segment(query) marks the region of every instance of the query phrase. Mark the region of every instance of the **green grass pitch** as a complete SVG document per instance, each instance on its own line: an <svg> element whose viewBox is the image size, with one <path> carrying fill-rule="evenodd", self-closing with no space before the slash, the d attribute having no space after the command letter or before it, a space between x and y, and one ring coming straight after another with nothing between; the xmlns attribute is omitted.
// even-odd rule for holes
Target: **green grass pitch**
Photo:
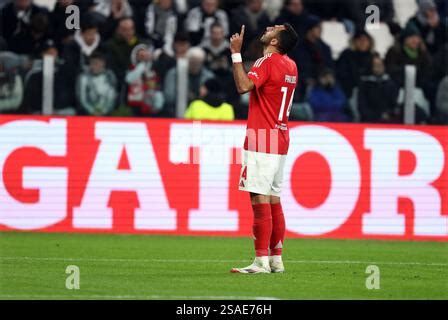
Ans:
<svg viewBox="0 0 448 320"><path fill-rule="evenodd" d="M349 240L288 239L284 252L286 273L253 275L231 274L229 268L243 266L251 263L252 241L248 238L186 237L131 235L54 234L3 232L0 236L0 299L253 299L257 298L300 299L448 299L448 244L439 242L406 242L365 240L361 241ZM380 268L380 290L366 290L366 267L373 264ZM80 269L80 290L70 290L66 289L66 267L74 264Z"/></svg>

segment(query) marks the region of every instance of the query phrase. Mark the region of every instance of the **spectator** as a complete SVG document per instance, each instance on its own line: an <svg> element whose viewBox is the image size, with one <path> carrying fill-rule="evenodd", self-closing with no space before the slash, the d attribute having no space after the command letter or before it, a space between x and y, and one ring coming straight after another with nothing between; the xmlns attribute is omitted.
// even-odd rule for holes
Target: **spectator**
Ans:
<svg viewBox="0 0 448 320"><path fill-rule="evenodd" d="M333 72L329 69L325 69L320 72L318 79L318 84L312 88L309 96L308 101L313 111L315 121L334 122L346 122L350 120L346 113L345 113L347 105L347 100L343 92L336 84Z"/></svg>
<svg viewBox="0 0 448 320"><path fill-rule="evenodd" d="M435 103L431 103L435 98L437 87L433 81L433 74L431 70L432 64L432 60L421 37L418 29L412 24L408 24L402 33L401 37L401 41L391 48L386 55L385 63L387 72L391 75L392 79L401 87L404 87L405 71L405 65L414 65L417 71L416 80L416 90L414 90L414 96L416 108L416 116L415 114L416 123L426 124L429 117L435 114ZM404 100L400 94L400 106L403 108Z"/></svg>
<svg viewBox="0 0 448 320"><path fill-rule="evenodd" d="M232 70L231 54L228 41L224 35L224 31L221 25L215 22L211 27L211 38L201 45L206 54L206 59L205 66L214 73L216 77L220 82L223 87L227 88L226 93L226 98L231 104L236 105L240 99L240 95L237 92L233 77Z"/></svg>
<svg viewBox="0 0 448 320"><path fill-rule="evenodd" d="M177 59L181 58L185 58L189 49L190 49L190 45L188 33L184 32L179 32L174 36L173 50L167 51L165 47L161 53L158 57L156 63L155 61L154 69L161 79L163 84L167 71L176 66Z"/></svg>
<svg viewBox="0 0 448 320"><path fill-rule="evenodd" d="M140 44L135 47L131 55L131 65L126 76L126 82L128 85L128 105L133 107L133 113L138 116L156 114L163 108L164 102L163 92L161 91L160 80L153 67L153 57L152 48L151 48L145 44Z"/></svg>
<svg viewBox="0 0 448 320"><path fill-rule="evenodd" d="M441 124L448 124L448 76L446 76L440 83L438 87L437 97L436 100L436 105Z"/></svg>
<svg viewBox="0 0 448 320"><path fill-rule="evenodd" d="M75 88L76 79L81 72L89 66L89 59L95 50L99 48L101 39L96 23L85 15L81 24L81 29L76 31L74 35L74 39L65 45L63 57L65 63L64 68L66 72L69 86L71 88Z"/></svg>
<svg viewBox="0 0 448 320"><path fill-rule="evenodd" d="M370 74L361 76L358 94L358 110L359 110L362 122L384 122L389 123L396 122L400 122L398 117L399 113L397 109L397 103L399 88L385 71L385 67L383 61L378 55L374 55L372 59L372 65Z"/></svg>
<svg viewBox="0 0 448 320"><path fill-rule="evenodd" d="M135 30L135 26L133 20L129 18L124 18L119 21L117 26L115 36L107 42L106 49L109 55L110 65L116 76L119 83L125 80L124 79L126 71L130 63L130 59L131 53L134 47L139 44L139 40L136 35Z"/></svg>
<svg viewBox="0 0 448 320"><path fill-rule="evenodd" d="M11 52L2 52L0 55L0 114L11 113L18 113L20 107L22 103L24 92L23 83L18 70L23 63L23 60L17 55Z"/></svg>
<svg viewBox="0 0 448 320"><path fill-rule="evenodd" d="M430 81L431 59L421 38L419 30L412 24L409 24L402 33L400 42L396 43L392 48L390 48L386 55L385 62L387 71L395 82L401 87L404 85L404 70L406 65L415 65L417 69L417 86L424 89Z"/></svg>
<svg viewBox="0 0 448 320"><path fill-rule="evenodd" d="M187 54L188 62L188 101L190 102L198 98L199 94L199 87L209 79L214 77L214 74L204 66L205 60L205 53L200 47L194 47L189 49ZM176 102L177 88L177 70L174 66L167 74L164 83L164 90L165 104L167 109L165 110L169 115L174 116L174 110Z"/></svg>
<svg viewBox="0 0 448 320"><path fill-rule="evenodd" d="M30 37L30 25L33 17L38 14L48 15L48 11L45 9L33 4L31 0L13 0L2 8L0 12L0 34L7 43L9 48L13 48L13 37L20 38Z"/></svg>
<svg viewBox="0 0 448 320"><path fill-rule="evenodd" d="M89 56L97 49L100 47L101 37L98 31L98 27L94 20L88 15L83 17L81 23L80 30L77 30L74 34L73 40L68 43L64 50L67 56L68 61L73 64L82 66L82 60L83 61L88 60ZM87 65L88 61L86 61Z"/></svg>
<svg viewBox="0 0 448 320"><path fill-rule="evenodd" d="M417 14L408 21L407 26L413 26L417 28L428 49L428 51L432 54L436 53L439 48L445 43L446 35L446 27L440 17L438 13L436 5L433 0L418 0L418 10Z"/></svg>
<svg viewBox="0 0 448 320"><path fill-rule="evenodd" d="M284 5L279 15L275 21L275 24L279 24L290 23L299 35L301 39L305 37L304 30L306 26L306 22L309 16L305 12L302 0L285 0Z"/></svg>
<svg viewBox="0 0 448 320"><path fill-rule="evenodd" d="M43 84L43 57L46 55L52 55L55 59L55 66L53 80L53 106L55 114L59 114L74 115L76 112L72 103L70 89L66 86L67 80L66 75L60 67L60 62L58 59L58 51L55 42L51 40L47 40L40 49L41 55L39 59L34 60L32 69L28 73L25 80L25 88L23 104L22 108L25 113L30 114L41 114L43 105L42 104L43 98L42 94Z"/></svg>
<svg viewBox="0 0 448 320"><path fill-rule="evenodd" d="M195 46L206 40L210 37L210 26L215 22L219 22L223 26L226 37L229 32L229 27L228 18L226 12L218 8L219 0L202 0L201 6L195 7L190 10L187 15L185 23L186 30L189 32L190 36L191 43Z"/></svg>
<svg viewBox="0 0 448 320"><path fill-rule="evenodd" d="M128 0L96 0L97 5L95 6L93 10L97 15L97 22L100 27L100 33L104 39L108 39L113 36L113 33L116 29L119 22L123 19L128 18L132 18L133 14L132 8L128 2Z"/></svg>
<svg viewBox="0 0 448 320"><path fill-rule="evenodd" d="M336 64L336 72L338 80L346 96L351 98L353 89L358 86L361 76L370 73L371 66L373 55L373 49L374 45L372 37L366 32L363 30L357 32L352 39L350 48L348 48L342 52Z"/></svg>
<svg viewBox="0 0 448 320"><path fill-rule="evenodd" d="M236 9L232 11L230 29L232 34L236 33L240 31L242 25L245 25L245 30L244 41L246 45L246 48L250 48L254 41L258 44L260 36L264 31L271 23L269 16L267 14L263 8L263 0L245 0L245 5L241 6Z"/></svg>
<svg viewBox="0 0 448 320"><path fill-rule="evenodd" d="M45 41L49 39L49 17L46 13L40 12L32 16L28 27L26 32L20 32L14 35L10 38L10 42L9 46L10 50L16 53L28 55L34 58L38 58L35 53L38 52L38 48L42 46Z"/></svg>
<svg viewBox="0 0 448 320"><path fill-rule="evenodd" d="M91 55L88 69L84 70L78 77L77 81L76 90L77 98L81 114L97 116L109 115L116 105L116 79L112 71L106 68L106 58L102 53L96 52Z"/></svg>
<svg viewBox="0 0 448 320"><path fill-rule="evenodd" d="M175 34L177 30L177 16L173 9L173 0L160 0L149 5L146 11L146 21L145 19L146 34L151 40L155 48L164 48L165 51L172 51L172 47Z"/></svg>
<svg viewBox="0 0 448 320"><path fill-rule="evenodd" d="M206 54L206 58L205 65L209 70L213 71L216 76L224 78L227 78L231 70L232 64L230 59L231 55L229 47L229 41L225 37L224 30L222 26L218 23L214 23L211 27L210 38L205 40L201 45L204 50Z"/></svg>
<svg viewBox="0 0 448 320"><path fill-rule="evenodd" d="M296 63L300 71L299 84L299 90L298 90L300 97L305 97L308 88L316 83L318 75L322 69L334 67L330 48L321 38L321 33L322 31L320 19L314 16L310 16L305 23L305 39L299 42L298 46L291 55L291 57Z"/></svg>
<svg viewBox="0 0 448 320"><path fill-rule="evenodd" d="M234 115L233 106L225 102L225 94L222 90L221 83L217 80L212 78L208 80L200 87L199 98L196 100L192 101L185 113L185 118L195 120L234 120Z"/></svg>

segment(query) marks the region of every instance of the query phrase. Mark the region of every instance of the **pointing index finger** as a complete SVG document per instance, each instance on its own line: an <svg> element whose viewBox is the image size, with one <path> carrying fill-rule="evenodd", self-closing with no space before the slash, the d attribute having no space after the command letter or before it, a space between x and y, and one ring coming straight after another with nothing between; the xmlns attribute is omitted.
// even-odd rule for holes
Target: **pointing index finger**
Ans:
<svg viewBox="0 0 448 320"><path fill-rule="evenodd" d="M240 36L243 36L245 31L245 25L242 25Z"/></svg>

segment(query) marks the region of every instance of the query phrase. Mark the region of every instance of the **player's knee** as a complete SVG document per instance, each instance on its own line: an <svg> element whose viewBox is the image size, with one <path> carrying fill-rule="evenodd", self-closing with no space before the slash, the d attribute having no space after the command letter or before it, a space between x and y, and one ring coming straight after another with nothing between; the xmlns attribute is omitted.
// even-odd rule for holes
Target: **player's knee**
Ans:
<svg viewBox="0 0 448 320"><path fill-rule="evenodd" d="M270 197L266 195L263 195L254 193L250 193L251 203L252 205L259 204L264 204L262 203L269 204L270 202Z"/></svg>
<svg viewBox="0 0 448 320"><path fill-rule="evenodd" d="M279 204L280 202L280 197L276 196L270 196L270 203L273 204Z"/></svg>

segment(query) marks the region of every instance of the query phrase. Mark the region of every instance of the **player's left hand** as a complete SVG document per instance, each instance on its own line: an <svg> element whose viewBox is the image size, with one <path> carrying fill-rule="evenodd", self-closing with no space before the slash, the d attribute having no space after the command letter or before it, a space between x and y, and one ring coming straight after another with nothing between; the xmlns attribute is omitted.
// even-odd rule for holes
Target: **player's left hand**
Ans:
<svg viewBox="0 0 448 320"><path fill-rule="evenodd" d="M245 25L243 25L239 34L237 33L233 34L230 39L230 49L232 54L236 53L240 53L241 51L244 35L245 29Z"/></svg>

